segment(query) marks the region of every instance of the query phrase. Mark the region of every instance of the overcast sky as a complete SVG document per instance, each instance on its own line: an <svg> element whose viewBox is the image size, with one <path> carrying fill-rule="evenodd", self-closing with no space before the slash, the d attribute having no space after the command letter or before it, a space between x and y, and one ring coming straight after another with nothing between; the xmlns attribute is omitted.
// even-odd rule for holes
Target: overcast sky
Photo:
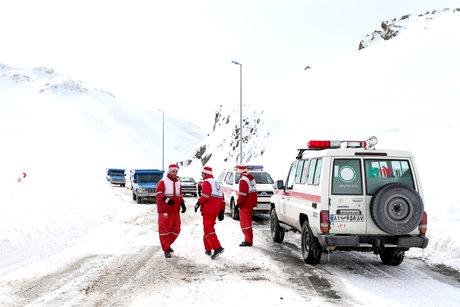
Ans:
<svg viewBox="0 0 460 307"><path fill-rule="evenodd" d="M128 103L147 105L154 109L163 108L169 113L207 128L219 103L239 103L239 67L230 63L235 59L243 64L243 98L245 103L260 103L280 80L285 80L302 71L306 65L312 65L358 49L359 42L365 35L378 28L381 21L409 13L417 13L432 9L448 7L460 7L460 0L302 0L258 0L160 1L146 0L114 1L80 0L76 1L54 0L0 1L0 63L20 68L44 66L53 68L59 73L83 81L91 86L108 90Z"/></svg>

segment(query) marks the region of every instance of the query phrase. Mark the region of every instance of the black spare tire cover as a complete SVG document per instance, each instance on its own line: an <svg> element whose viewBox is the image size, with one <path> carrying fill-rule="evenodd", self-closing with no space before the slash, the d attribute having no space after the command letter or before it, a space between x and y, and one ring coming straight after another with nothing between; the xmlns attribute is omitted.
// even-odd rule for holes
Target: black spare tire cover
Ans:
<svg viewBox="0 0 460 307"><path fill-rule="evenodd" d="M412 188L403 184L397 183L392 183L379 188L371 199L370 207L370 211L372 219L379 228L389 234L396 235L406 234L412 231L420 224L424 210L423 202L418 192Z"/></svg>

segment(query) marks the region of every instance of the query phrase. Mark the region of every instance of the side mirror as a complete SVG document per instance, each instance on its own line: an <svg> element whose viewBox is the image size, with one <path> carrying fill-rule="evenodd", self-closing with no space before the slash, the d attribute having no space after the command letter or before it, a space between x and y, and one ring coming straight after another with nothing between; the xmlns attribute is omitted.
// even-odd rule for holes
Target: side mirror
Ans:
<svg viewBox="0 0 460 307"><path fill-rule="evenodd" d="M276 183L276 189L281 190L283 190L285 188L283 180L277 180Z"/></svg>
<svg viewBox="0 0 460 307"><path fill-rule="evenodd" d="M133 182L136 183L137 183L137 179L134 179Z"/></svg>

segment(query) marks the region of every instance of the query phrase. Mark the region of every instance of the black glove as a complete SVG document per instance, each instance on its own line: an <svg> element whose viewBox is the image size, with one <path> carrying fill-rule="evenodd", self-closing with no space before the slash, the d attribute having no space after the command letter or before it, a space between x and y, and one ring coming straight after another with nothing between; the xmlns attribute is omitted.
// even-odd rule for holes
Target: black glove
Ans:
<svg viewBox="0 0 460 307"><path fill-rule="evenodd" d="M172 206L173 204L174 206L174 200L167 197L164 198L165 203Z"/></svg>
<svg viewBox="0 0 460 307"><path fill-rule="evenodd" d="M239 206L237 203L234 208L235 211L238 211L239 210Z"/></svg>
<svg viewBox="0 0 460 307"><path fill-rule="evenodd" d="M181 213L185 213L186 212L186 208L185 203L182 202L181 205L181 209L182 207Z"/></svg>
<svg viewBox="0 0 460 307"><path fill-rule="evenodd" d="M197 212L199 207L201 206L201 205L198 201L194 207L194 211Z"/></svg>
<svg viewBox="0 0 460 307"><path fill-rule="evenodd" d="M224 220L224 210L223 210L219 212L218 219L220 221Z"/></svg>

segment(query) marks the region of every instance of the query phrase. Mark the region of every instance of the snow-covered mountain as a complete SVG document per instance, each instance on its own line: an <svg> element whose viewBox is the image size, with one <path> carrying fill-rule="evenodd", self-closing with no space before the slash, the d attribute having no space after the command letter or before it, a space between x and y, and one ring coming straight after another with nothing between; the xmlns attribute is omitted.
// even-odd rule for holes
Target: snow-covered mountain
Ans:
<svg viewBox="0 0 460 307"><path fill-rule="evenodd" d="M429 231L431 242L425 253L426 259L460 268L460 241L447 229L453 229L460 220L460 197L455 193L457 185L456 157L460 151L460 144L456 141L460 135L460 114L457 109L460 98L460 12L456 9L425 13L413 18L409 16L385 24L387 29L394 29L391 40L366 37L362 43L366 48L316 66L268 91L266 100L251 106L245 121L250 123L245 130L245 139L252 144L244 146L243 161L253 163L263 163L276 179L284 179L289 166L296 156L296 149L304 147L309 139L365 139L374 134L381 140L378 147L408 150L415 155L423 182L426 206L429 217ZM217 111L216 116L216 128L202 144L184 158L195 173L204 161L217 170L234 165L239 152L236 133L239 117L238 109L227 111Z"/></svg>
<svg viewBox="0 0 460 307"><path fill-rule="evenodd" d="M70 244L71 240L87 232L90 228L115 215L122 203L114 197L112 190L105 180L105 169L110 167L130 169L135 168L162 168L162 113L143 110L118 100L112 93L88 87L84 83L62 76L47 68L19 69L0 64L0 168L2 172L0 181L0 268L14 262ZM201 129L189 123L165 115L165 165L177 161L186 151L205 137ZM22 176L22 171L28 176L18 183L17 178Z"/></svg>

